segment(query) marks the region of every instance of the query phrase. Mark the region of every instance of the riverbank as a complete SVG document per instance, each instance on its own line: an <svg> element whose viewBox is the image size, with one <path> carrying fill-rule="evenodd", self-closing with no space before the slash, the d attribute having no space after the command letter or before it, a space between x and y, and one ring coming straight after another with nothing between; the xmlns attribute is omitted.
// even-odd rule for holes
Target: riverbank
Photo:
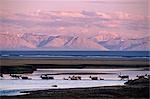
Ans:
<svg viewBox="0 0 150 99"><path fill-rule="evenodd" d="M5 67L9 66L13 68L15 72L12 73L18 73L19 70L23 71L21 70L23 69L18 69L22 66L30 66L35 68L33 69L40 68L58 68L56 69L64 68L62 69L69 68L76 68L81 69L87 68L89 69L94 68L99 69L106 68L110 69L115 68L138 68L142 67L144 70L145 68L149 69L149 59L141 58L143 59L135 58L116 58L118 59L110 58L105 58L85 59L78 59L52 58L1 58L1 67ZM124 99L124 98L128 99L129 98L149 98L149 85L147 86L139 85L141 86L131 85L126 85L122 86L109 86L99 87L79 88L75 88L55 89L42 90L32 91L27 91L22 93L29 93L29 94L18 96L2 96L1 99L40 99L42 98L47 99L51 98L58 99L64 99L68 98L75 99L81 99L86 98L90 99L97 98L113 98L115 99L120 98ZM80 73L71 73L72 75L77 74L82 74ZM67 73L59 73L59 75L62 74L69 74ZM8 70L11 71L13 70ZM44 84L46 83L41 83Z"/></svg>
<svg viewBox="0 0 150 99"><path fill-rule="evenodd" d="M0 98L3 99L39 99L43 98L46 99L50 98L55 99L81 99L86 98L91 99L96 98L110 98L119 99L117 98L126 99L130 99L128 98L137 99L141 98L148 99L149 97L149 86L131 86L125 85L123 86L108 86L100 87L84 88L78 88L62 89L52 89L46 90L32 91L24 92L27 93L31 93L29 94L28 94L20 96L4 96Z"/></svg>

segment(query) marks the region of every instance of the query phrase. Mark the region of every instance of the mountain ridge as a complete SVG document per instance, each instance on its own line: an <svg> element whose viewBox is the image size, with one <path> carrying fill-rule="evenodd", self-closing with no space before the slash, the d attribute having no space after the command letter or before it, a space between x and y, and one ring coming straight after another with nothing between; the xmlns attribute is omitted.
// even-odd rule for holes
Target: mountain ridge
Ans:
<svg viewBox="0 0 150 99"><path fill-rule="evenodd" d="M98 35L93 36L88 38L88 37L73 36L65 35L58 35L42 34L44 35L38 34L25 33L21 35L15 34L17 35L5 34L0 34L0 41L1 39L0 45L0 49L3 50L9 50L7 49L14 50L22 49L27 50L27 49L34 50L39 50L37 49L46 50L89 50L108 51L131 51L137 50L140 51L145 50L143 51L149 50L149 46L150 37L141 37L134 39L136 38L129 38L125 39L120 36L116 34L106 33L102 33Z"/></svg>

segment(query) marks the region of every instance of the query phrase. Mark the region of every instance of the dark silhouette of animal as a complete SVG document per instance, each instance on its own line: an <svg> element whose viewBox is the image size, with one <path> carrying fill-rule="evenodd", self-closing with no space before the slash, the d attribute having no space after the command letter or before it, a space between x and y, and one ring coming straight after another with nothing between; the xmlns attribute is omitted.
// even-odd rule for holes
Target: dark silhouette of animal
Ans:
<svg viewBox="0 0 150 99"><path fill-rule="evenodd" d="M43 75L43 73L40 77L43 79L48 79L46 80L51 79L51 80L55 78L46 74Z"/></svg>
<svg viewBox="0 0 150 99"><path fill-rule="evenodd" d="M52 85L52 87L59 87L56 85Z"/></svg>
<svg viewBox="0 0 150 99"><path fill-rule="evenodd" d="M77 80L81 80L81 76L75 76L79 79Z"/></svg>
<svg viewBox="0 0 150 99"><path fill-rule="evenodd" d="M100 78L100 80L105 80L102 78Z"/></svg>
<svg viewBox="0 0 150 99"><path fill-rule="evenodd" d="M0 73L0 77L3 77L3 75L4 74Z"/></svg>
<svg viewBox="0 0 150 99"><path fill-rule="evenodd" d="M69 80L78 80L75 76L69 77L71 76L67 77L71 79Z"/></svg>
<svg viewBox="0 0 150 99"><path fill-rule="evenodd" d="M64 78L62 79L64 80L68 80L70 79Z"/></svg>
<svg viewBox="0 0 150 99"><path fill-rule="evenodd" d="M118 77L121 78L121 80L129 80L129 75L121 75L121 72L119 76L118 74Z"/></svg>
<svg viewBox="0 0 150 99"><path fill-rule="evenodd" d="M122 79L120 80L129 80L129 76L127 75L121 75L117 76Z"/></svg>
<svg viewBox="0 0 150 99"><path fill-rule="evenodd" d="M20 79L21 76L20 75L10 74L11 77L16 79Z"/></svg>
<svg viewBox="0 0 150 99"><path fill-rule="evenodd" d="M135 76L139 78L137 79L141 79L146 77L143 75L138 76L140 75Z"/></svg>
<svg viewBox="0 0 150 99"><path fill-rule="evenodd" d="M129 75L121 75L121 71L119 75L117 76L122 79L120 80L129 80Z"/></svg>
<svg viewBox="0 0 150 99"><path fill-rule="evenodd" d="M81 76L74 76L70 77L69 75L69 79L72 80L81 80Z"/></svg>
<svg viewBox="0 0 150 99"><path fill-rule="evenodd" d="M90 76L89 78L91 78L91 80L98 80L98 77L94 77Z"/></svg>
<svg viewBox="0 0 150 99"><path fill-rule="evenodd" d="M150 75L146 74L145 73L145 78L146 76L149 80L150 79Z"/></svg>
<svg viewBox="0 0 150 99"><path fill-rule="evenodd" d="M30 79L26 76L21 76L21 79L28 80L26 79Z"/></svg>

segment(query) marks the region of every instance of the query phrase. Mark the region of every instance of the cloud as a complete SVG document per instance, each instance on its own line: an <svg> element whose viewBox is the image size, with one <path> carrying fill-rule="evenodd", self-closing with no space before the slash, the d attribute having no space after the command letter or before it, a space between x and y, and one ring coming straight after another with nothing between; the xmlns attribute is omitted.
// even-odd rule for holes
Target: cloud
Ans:
<svg viewBox="0 0 150 99"><path fill-rule="evenodd" d="M0 16L1 18L0 25L1 23L3 27L11 27L15 29L13 30L17 30L19 29L23 31L23 32L30 31L37 31L41 29L42 31L46 31L50 32L50 30L52 30L59 32L67 32L67 30L69 30L68 33L73 27L80 31L81 32L83 31L88 33L91 31L95 31L93 30L89 30L95 28L108 30L111 29L118 30L118 28L121 29L128 30L128 29L132 30L136 30L149 29L147 20L150 18L147 16L137 15L130 13L120 12L104 13L99 11L95 12L89 11L37 11L39 12L21 13L15 13L9 12L11 13L5 12L0 12ZM59 28L63 26L63 30Z"/></svg>
<svg viewBox="0 0 150 99"><path fill-rule="evenodd" d="M90 0L92 1L87 1L85 2L98 3L105 3L118 4L133 4L146 3L149 1L145 0L131 0L133 1L129 0Z"/></svg>

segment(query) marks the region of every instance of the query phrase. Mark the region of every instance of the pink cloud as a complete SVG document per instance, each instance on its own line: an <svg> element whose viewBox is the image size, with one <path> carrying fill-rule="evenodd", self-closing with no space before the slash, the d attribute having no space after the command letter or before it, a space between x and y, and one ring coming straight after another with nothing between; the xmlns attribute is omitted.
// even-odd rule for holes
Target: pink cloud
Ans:
<svg viewBox="0 0 150 99"><path fill-rule="evenodd" d="M16 33L23 32L46 32L55 34L57 33L73 34L75 33L80 35L84 34L83 35L89 34L91 35L103 29L103 30L116 29L115 31L117 31L119 27L119 29L123 29L127 31L132 29L137 30L135 29L146 29L147 27L145 23L144 23L149 17L147 16L131 14L132 13L119 12L105 13L100 11L94 12L84 11L84 14L83 11L51 11L43 10L45 11L39 10L35 12L18 13L10 12L4 12L0 11L0 17L4 18L4 20L2 20L3 28L1 31L6 32L8 31L13 32L18 32Z"/></svg>
<svg viewBox="0 0 150 99"><path fill-rule="evenodd" d="M124 12L116 12L114 13L117 18L123 20L144 20L148 18L148 16L138 15L133 14Z"/></svg>

